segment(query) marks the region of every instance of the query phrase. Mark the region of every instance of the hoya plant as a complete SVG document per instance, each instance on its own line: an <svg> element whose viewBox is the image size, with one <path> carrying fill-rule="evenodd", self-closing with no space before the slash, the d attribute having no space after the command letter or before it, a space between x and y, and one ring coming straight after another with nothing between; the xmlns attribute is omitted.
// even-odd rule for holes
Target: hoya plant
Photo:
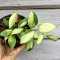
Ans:
<svg viewBox="0 0 60 60"><path fill-rule="evenodd" d="M35 43L34 42L35 40L37 45L38 45L42 43L45 37L43 36L46 36L46 38L54 41L57 41L59 39L55 36L50 34L49 32L50 32L56 28L56 26L54 24L50 23L46 22L48 23L42 23L38 25L38 30L35 29L35 28L38 23L38 18L35 12L31 11L30 15L29 16L29 17L22 19L19 20L17 26L16 23L18 19L18 15L20 14L16 13L12 14L9 19L8 21L6 18L3 18L3 23L5 27L9 27L7 28L3 28L5 29L1 31L0 34L1 37L5 37L4 38L5 43L7 39L8 41L8 43L11 49L12 48L13 49L15 47L17 40L16 38L19 38L19 42L20 44L24 44L25 45L25 49L28 51L29 51L33 48ZM27 28L28 25L29 28ZM26 26L26 27L25 28L25 26Z"/></svg>

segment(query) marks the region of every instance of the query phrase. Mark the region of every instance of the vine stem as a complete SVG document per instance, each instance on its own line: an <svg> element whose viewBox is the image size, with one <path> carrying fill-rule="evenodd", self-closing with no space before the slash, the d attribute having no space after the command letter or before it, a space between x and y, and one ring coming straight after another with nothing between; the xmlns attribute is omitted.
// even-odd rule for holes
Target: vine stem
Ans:
<svg viewBox="0 0 60 60"><path fill-rule="evenodd" d="M38 29L34 29L34 31L38 31L39 33L39 30ZM34 38L34 40L37 40L39 38ZM48 40L48 38L44 38L44 40ZM60 37L57 39L60 40ZM47 32L46 34L48 34Z"/></svg>
<svg viewBox="0 0 60 60"><path fill-rule="evenodd" d="M37 40L39 38L34 38L34 40ZM44 38L44 40L49 40L46 38ZM58 40L60 39L59 37Z"/></svg>

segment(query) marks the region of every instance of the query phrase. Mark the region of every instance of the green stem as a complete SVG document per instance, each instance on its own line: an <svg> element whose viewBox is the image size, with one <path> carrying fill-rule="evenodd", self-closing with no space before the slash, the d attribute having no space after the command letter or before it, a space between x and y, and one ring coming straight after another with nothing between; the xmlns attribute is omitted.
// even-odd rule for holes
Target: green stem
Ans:
<svg viewBox="0 0 60 60"><path fill-rule="evenodd" d="M39 38L34 38L34 40L37 40ZM49 40L46 38L44 38L44 40ZM58 39L60 39L59 37Z"/></svg>

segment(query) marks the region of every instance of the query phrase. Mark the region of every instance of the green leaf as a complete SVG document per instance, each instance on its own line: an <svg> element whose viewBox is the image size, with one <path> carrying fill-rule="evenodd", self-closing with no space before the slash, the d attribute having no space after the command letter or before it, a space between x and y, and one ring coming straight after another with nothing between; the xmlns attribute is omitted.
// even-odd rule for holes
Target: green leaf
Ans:
<svg viewBox="0 0 60 60"><path fill-rule="evenodd" d="M3 24L8 27L9 27L9 21L7 19L3 18Z"/></svg>
<svg viewBox="0 0 60 60"><path fill-rule="evenodd" d="M56 28L56 26L54 24L50 23L43 23L39 25L39 31L43 33L45 32L49 32Z"/></svg>
<svg viewBox="0 0 60 60"><path fill-rule="evenodd" d="M34 38L38 38L39 35L37 31L35 31L34 34Z"/></svg>
<svg viewBox="0 0 60 60"><path fill-rule="evenodd" d="M25 44L25 49L28 51L32 50L34 45L34 41L33 37L30 41Z"/></svg>
<svg viewBox="0 0 60 60"><path fill-rule="evenodd" d="M0 34L0 36L9 36L7 35L11 34L12 30L6 29L7 30L3 30Z"/></svg>
<svg viewBox="0 0 60 60"><path fill-rule="evenodd" d="M8 38L6 35L4 38L5 41L5 43Z"/></svg>
<svg viewBox="0 0 60 60"><path fill-rule="evenodd" d="M21 37L20 40L20 44L26 43L32 39L34 35L34 31L31 29L27 30Z"/></svg>
<svg viewBox="0 0 60 60"><path fill-rule="evenodd" d="M25 33L25 31L20 32L22 33L17 34L17 35L20 40L21 36L23 36Z"/></svg>
<svg viewBox="0 0 60 60"><path fill-rule="evenodd" d="M28 18L25 18L19 22L18 27L24 27L28 22Z"/></svg>
<svg viewBox="0 0 60 60"><path fill-rule="evenodd" d="M28 19L28 24L30 28L32 28L36 26L38 22L38 19L36 14L32 11L31 12Z"/></svg>
<svg viewBox="0 0 60 60"><path fill-rule="evenodd" d="M44 35L41 34L38 38L37 43L37 44L41 44L43 40L44 36Z"/></svg>
<svg viewBox="0 0 60 60"><path fill-rule="evenodd" d="M16 28L12 31L11 35L16 34L18 34L22 32L23 30L23 28Z"/></svg>
<svg viewBox="0 0 60 60"><path fill-rule="evenodd" d="M12 14L9 20L9 28L12 28L13 24L14 25L18 18L18 13L13 13L15 14Z"/></svg>
<svg viewBox="0 0 60 60"><path fill-rule="evenodd" d="M13 36L9 36L8 40L9 46L13 49L15 47L16 43L16 38Z"/></svg>
<svg viewBox="0 0 60 60"><path fill-rule="evenodd" d="M47 35L47 38L54 41L57 41L59 39L55 36L53 35Z"/></svg>

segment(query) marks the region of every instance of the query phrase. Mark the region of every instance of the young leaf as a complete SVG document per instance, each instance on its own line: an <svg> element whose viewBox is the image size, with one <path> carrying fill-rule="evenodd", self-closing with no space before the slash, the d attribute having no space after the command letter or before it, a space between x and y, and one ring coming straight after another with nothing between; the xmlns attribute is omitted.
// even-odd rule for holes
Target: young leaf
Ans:
<svg viewBox="0 0 60 60"><path fill-rule="evenodd" d="M25 44L25 49L28 51L32 50L34 45L34 39L33 38Z"/></svg>
<svg viewBox="0 0 60 60"><path fill-rule="evenodd" d="M38 22L38 19L36 14L32 11L31 12L28 19L28 24L30 28L32 28L36 26Z"/></svg>
<svg viewBox="0 0 60 60"><path fill-rule="evenodd" d="M43 23L39 25L39 31L43 33L45 32L49 32L56 28L56 26L54 24L50 23Z"/></svg>
<svg viewBox="0 0 60 60"><path fill-rule="evenodd" d="M11 35L16 34L18 34L22 32L23 30L23 28L16 28L12 31Z"/></svg>
<svg viewBox="0 0 60 60"><path fill-rule="evenodd" d="M31 29L28 30L24 33L25 34L21 36L20 40L20 44L26 43L32 39L34 35L34 31Z"/></svg>
<svg viewBox="0 0 60 60"><path fill-rule="evenodd" d="M18 27L24 27L28 22L28 18L25 18L19 22Z"/></svg>
<svg viewBox="0 0 60 60"><path fill-rule="evenodd" d="M16 42L16 38L13 36L9 36L8 40L9 46L13 49L15 46Z"/></svg>
<svg viewBox="0 0 60 60"><path fill-rule="evenodd" d="M47 38L54 41L57 41L59 39L55 36L53 35L47 35Z"/></svg>
<svg viewBox="0 0 60 60"><path fill-rule="evenodd" d="M39 35L38 32L35 31L34 34L34 38L38 38Z"/></svg>
<svg viewBox="0 0 60 60"><path fill-rule="evenodd" d="M12 30L6 29L7 30L3 30L0 34L0 36L9 36L7 35L11 34Z"/></svg>
<svg viewBox="0 0 60 60"><path fill-rule="evenodd" d="M3 24L8 27L9 27L9 21L7 19L3 18Z"/></svg>
<svg viewBox="0 0 60 60"><path fill-rule="evenodd" d="M42 35L41 35L38 37L37 44L41 44L43 40L44 36Z"/></svg>
<svg viewBox="0 0 60 60"><path fill-rule="evenodd" d="M13 28L12 27L15 23L16 22L18 17L18 13L15 13L10 17L9 22L9 28Z"/></svg>

